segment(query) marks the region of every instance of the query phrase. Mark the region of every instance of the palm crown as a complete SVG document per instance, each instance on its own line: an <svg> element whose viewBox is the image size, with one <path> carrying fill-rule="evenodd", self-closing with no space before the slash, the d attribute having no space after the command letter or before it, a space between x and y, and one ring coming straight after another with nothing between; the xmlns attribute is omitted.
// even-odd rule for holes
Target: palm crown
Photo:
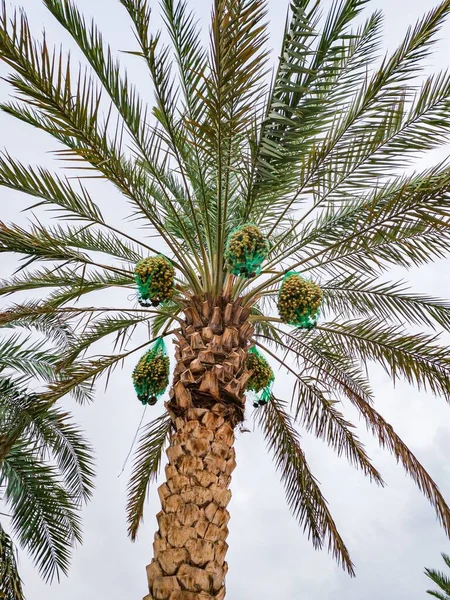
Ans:
<svg viewBox="0 0 450 600"><path fill-rule="evenodd" d="M445 162L421 172L409 172L413 159L449 141L450 75L444 72L416 82L439 28L450 11L450 0L444 0L409 31L399 48L379 62L382 15L377 11L358 27L354 26L368 0L335 1L324 19L318 0L292 0L278 63L271 80L267 72L267 37L264 0L213 0L209 50L202 45L201 33L185 1L161 0L166 34L154 33L147 0L120 0L133 25L138 46L131 53L145 62L156 97L149 108L125 74L95 24L86 22L73 3L65 0L44 0L44 4L80 46L91 68L74 66L64 50L50 49L45 38L34 41L24 14L8 15L4 6L0 26L0 57L13 70L7 78L17 98L1 106L7 113L53 136L59 144L59 156L108 180L121 192L136 227L133 231L115 224L113 207L104 215L84 184L17 161L5 153L0 160L0 184L36 197L38 205L57 209L62 225L44 225L37 221L28 229L1 223L0 248L28 256L27 269L2 282L1 294L51 288L50 296L11 306L1 317L3 323L24 323L58 329L61 321L73 323L77 333L59 363L65 374L49 385L48 398L54 400L73 390L82 398L92 395L89 385L150 344L134 346L129 336L139 327L151 327L152 342L175 333L177 366L167 413L145 427L137 454L128 507L131 536L135 537L149 484L157 472L166 440L187 452L184 423L206 418L204 411L214 411L233 428L243 418L244 394L256 369L246 367L250 346L292 375L295 382L291 404L270 393L270 377L263 378L269 395L255 413L286 488L287 502L317 548L325 544L351 574L352 562L301 448L297 425L314 433L380 485L383 481L339 407L345 399L357 408L370 432L396 457L431 502L446 532L450 533L450 510L426 470L375 408L365 368L371 360L381 364L394 381L399 378L450 399L450 352L424 329L449 329L450 305L442 300L409 292L403 283L386 281L384 274L391 266L413 267L446 255L449 246L450 170ZM139 300L111 307L106 289L117 287L135 291L135 263L157 255L175 269L175 279L162 299L145 292L144 268ZM84 357L94 343L110 335L115 344L111 355ZM171 574L156 560L149 575L151 593ZM167 552L164 528L161 524L154 553ZM212 473L227 488L231 466ZM169 482L179 467L174 450L169 455ZM160 493L163 505L173 493L174 484ZM225 592L209 580L209 591L218 597ZM300 294L304 286L309 294L298 312ZM149 400L162 390L149 386ZM294 305L281 304L283 291ZM145 381L146 358L139 372ZM190 590L178 572L181 588Z"/></svg>

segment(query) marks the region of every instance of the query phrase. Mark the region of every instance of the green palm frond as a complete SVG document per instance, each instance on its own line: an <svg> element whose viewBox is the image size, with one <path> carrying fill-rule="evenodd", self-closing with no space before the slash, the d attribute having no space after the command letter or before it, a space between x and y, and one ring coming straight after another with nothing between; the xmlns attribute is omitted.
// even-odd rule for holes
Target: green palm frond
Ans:
<svg viewBox="0 0 450 600"><path fill-rule="evenodd" d="M286 28L283 46L277 73L262 129L258 150L258 168L255 179L254 198L259 196L268 206L255 206L255 198L250 204L250 209L267 207L269 211L263 217L273 232L284 217L293 208L294 200L289 200L289 193L295 192L302 177L303 162L322 135L335 119L346 91L357 82L378 45L380 16L377 12L356 32L349 30L349 26L367 2L363 0L350 0L333 5L320 35L316 29L319 18L320 3L301 0L292 3L292 13ZM278 215L274 218L273 204L279 205Z"/></svg>
<svg viewBox="0 0 450 600"><path fill-rule="evenodd" d="M269 451L273 453L276 468L281 472L281 477L286 489L287 501L294 515L317 549L326 545L336 559L349 573L353 574L353 566L346 547L339 534L317 482L311 473L301 446L299 437L286 410L286 404L278 399L272 398L271 402L263 409L258 409L255 414L255 419L262 430L268 446Z"/></svg>
<svg viewBox="0 0 450 600"><path fill-rule="evenodd" d="M445 329L450 329L450 303L440 299L420 294L409 293L404 282L380 282L371 278L359 277L352 276L332 281L323 287L325 305L328 310L342 318L352 319L356 316L374 316L380 321L393 321L401 324L407 322L434 328L439 325Z"/></svg>
<svg viewBox="0 0 450 600"><path fill-rule="evenodd" d="M93 468L92 449L84 438L80 429L73 421L68 413L42 399L39 395L30 393L24 388L15 383L8 380L0 380L0 387L1 398L0 407L0 427L3 432L8 432L6 437L9 441L5 447L13 445L20 439L25 440L31 446L35 445L42 455L53 456L65 483L66 488L72 499L77 502L86 501L91 497L93 485ZM0 460L8 455L0 451Z"/></svg>
<svg viewBox="0 0 450 600"><path fill-rule="evenodd" d="M428 594L439 599L440 600L448 600L449 596L447 595L445 595L435 591L427 591Z"/></svg>
<svg viewBox="0 0 450 600"><path fill-rule="evenodd" d="M62 178L42 167L34 168L30 165L24 165L4 153L0 158L0 184L11 189L39 198L41 200L33 206L48 205L51 210L58 212L60 216L70 220L75 219L98 225L110 232L110 236L106 236L103 247L111 249L119 247L122 253L125 247L127 259L141 248L141 252L146 250L152 252L156 251L143 241L135 238L106 222L99 208L92 199L86 187L79 183L79 188L75 189L72 182L66 178ZM125 246L122 238L131 242L132 246ZM121 257L121 253L116 252L112 255ZM102 228L96 234L102 236ZM103 252L109 252L106 248ZM80 233L84 232L80 228Z"/></svg>
<svg viewBox="0 0 450 600"><path fill-rule="evenodd" d="M135 353L147 347L160 338L160 334L142 344L115 354L95 356L73 362L73 357L69 347L69 353L60 357L59 365L61 370L58 378L49 383L47 390L43 396L48 402L53 402L75 389L81 388L84 394L75 395L76 399L82 402L93 400L94 394L94 384L102 377L106 377L108 381L111 374L114 370L123 364L126 359ZM167 326L162 334L162 337L173 334L173 330L168 331ZM73 349L74 355L78 353L77 347Z"/></svg>
<svg viewBox="0 0 450 600"><path fill-rule="evenodd" d="M428 577L437 585L442 589L444 593L429 590L427 593L441 600L447 600L450 596L450 578L446 576L443 572L438 571L429 569L426 569L425 572Z"/></svg>
<svg viewBox="0 0 450 600"><path fill-rule="evenodd" d="M121 239L115 232L102 230L91 226L63 227L59 225L55 227L47 227L45 231L48 236L51 236L52 243L59 242L67 246L94 252L99 252L114 258L134 264L139 261L142 255L142 249ZM117 272L123 271L126 272L126 269L108 265L107 268ZM90 264L98 264L90 259Z"/></svg>
<svg viewBox="0 0 450 600"><path fill-rule="evenodd" d="M160 199L168 196L162 182L149 180L143 168L134 160L123 153L120 128L111 142L109 117L104 124L99 122L99 112L102 105L102 95L91 77L80 72L77 80L70 77L70 60L61 54L51 54L44 39L41 44L34 43L25 15L14 16L10 26L4 6L0 22L0 53L4 61L16 70L17 75L10 75L9 81L23 99L28 99L35 108L29 110L26 106L15 103L4 107L12 114L49 133L69 148L69 156L75 154L89 163L104 176L111 180L132 203L141 217L145 217L174 252L178 247L178 242L165 231L156 207L161 204ZM189 263L189 258L179 255L179 259L186 275L194 287L198 285ZM55 127L55 122L65 125L62 133L61 127ZM166 206L175 212L175 207L169 202ZM74 86L71 81L78 81Z"/></svg>
<svg viewBox="0 0 450 600"><path fill-rule="evenodd" d="M398 126L400 137L404 128L401 124L405 97L414 97L416 90L415 84L411 83L409 88L405 87L405 82L412 81L430 52L437 32L450 11L450 3L446 0L428 14L410 30L401 45L390 57L386 57L381 66L361 84L359 80L355 81L353 88L356 92L349 105L332 123L325 138L309 156L307 163L303 167L298 190L284 206L275 223L279 224L303 192L313 193L313 207L300 217L300 223L317 207L330 200L330 194L343 187L349 174L353 173L387 143L394 149L396 135L392 129ZM416 109L427 113L426 98L430 101L430 122L433 110L447 112L445 107L448 102L448 79L444 74L436 81L424 86L424 97L411 112L410 121L417 129L419 138L420 120L416 121ZM360 171L358 177L359 189L364 184L375 184ZM426 139L433 140L432 127L427 132ZM339 149L346 149L340 152L343 160L339 160ZM439 134L435 140L443 140ZM366 127L369 119L372 126ZM439 90L433 99L437 86ZM391 155L389 164L393 164ZM423 120L428 120L425 113ZM437 97L441 98L434 104Z"/></svg>
<svg viewBox="0 0 450 600"><path fill-rule="evenodd" d="M448 188L450 172L446 163L432 168L422 173L397 178L370 191L359 198L351 200L339 207L331 206L313 221L307 224L293 244L282 248L281 252L276 251L283 234L273 246L269 266L294 259L291 268L321 273L331 278L345 270L353 275L360 272L375 275L389 263L406 267L424 264L438 257L445 256L448 242L449 196ZM269 284L279 280L280 276L271 278Z"/></svg>
<svg viewBox="0 0 450 600"><path fill-rule="evenodd" d="M436 337L423 334L406 334L402 328L397 326L387 326L374 319L361 321L353 321L345 323L332 322L318 326L318 334L313 343L319 347L340 348L344 347L347 353L367 364L375 360L385 369L394 382L401 377L420 388L427 389L448 399L450 398L450 366L449 351L446 347L437 345L435 341Z"/></svg>
<svg viewBox="0 0 450 600"><path fill-rule="evenodd" d="M89 25L73 3L67 0L45 0L44 4L47 8L65 29L68 30L83 52L124 121L136 145L141 150L147 146L146 135L146 109L135 88L126 79L122 78L119 62L114 59L112 52L108 45L104 43L103 37L93 22Z"/></svg>
<svg viewBox="0 0 450 600"><path fill-rule="evenodd" d="M338 408L338 402L328 397L325 392L321 390L316 380L310 381L305 378L298 377L294 390L296 397L295 419L303 425L306 430L312 433L319 438L323 439L337 452L338 456L344 455L353 466L360 469L372 480L380 484L384 484L380 474L372 464L360 440L354 432L354 425L347 421Z"/></svg>
<svg viewBox="0 0 450 600"><path fill-rule="evenodd" d="M35 260L46 261L61 261L65 264L77 264L95 266L109 270L114 273L126 274L131 272L119 266L99 264L88 255L76 250L88 250L106 254L112 257L121 259L130 263L136 263L141 255L112 232L106 232L86 226L69 227L65 228L59 225L53 227L34 224L29 231L23 229L16 226L7 226L0 222L0 252L13 252L31 257L27 264Z"/></svg>
<svg viewBox="0 0 450 600"><path fill-rule="evenodd" d="M226 240L226 232L230 230L227 218L233 186L232 177L232 159L235 154L235 147L242 136L246 137L251 130L256 111L255 99L261 95L267 54L265 47L267 36L264 20L266 13L266 0L215 0L211 28L211 43L210 74L205 83L207 88L206 104L207 108L206 123L202 127L211 153L217 165L217 197L216 204L217 218L216 239L217 247L216 278L216 290L221 286L223 264L223 250Z"/></svg>
<svg viewBox="0 0 450 600"><path fill-rule="evenodd" d="M438 487L429 474L408 447L398 435L390 424L368 403L358 396L349 396L350 401L358 410L365 423L367 430L373 434L382 448L389 450L410 476L435 509L439 521L449 536L450 532L450 509L447 504Z"/></svg>
<svg viewBox="0 0 450 600"><path fill-rule="evenodd" d="M334 397L336 393L336 387L346 395L360 393L359 389L355 387L350 374L346 373L344 377L329 373L324 377L319 376L324 364L317 355L315 362L311 356L307 357L298 351L297 356L298 361L305 360L301 373L296 371L266 347L262 346L265 351L295 378L291 406L294 422L300 423L306 430L324 441L335 450L338 456L344 455L352 466L361 470L371 480L380 485L384 485L381 475L373 465L355 431L354 425L345 419L342 413L338 408L339 403ZM289 346L279 341L279 345L286 354L296 351ZM367 401L367 396L363 393L363 401ZM308 372L315 372L309 376Z"/></svg>
<svg viewBox="0 0 450 600"><path fill-rule="evenodd" d="M374 402L374 395L367 376L358 360L350 356L340 347L328 347L315 344L316 335L300 335L300 333L285 331L276 319L262 317L261 321L255 321L255 341L260 340L262 344L276 349L276 354L271 354L275 360L279 360L279 355L283 354L286 358L291 358L305 375L312 376L318 381L320 381L344 398L354 395L360 396L363 400L371 404ZM282 363L286 369L286 360ZM298 373L293 373L297 377Z"/></svg>
<svg viewBox="0 0 450 600"><path fill-rule="evenodd" d="M171 327L173 322L178 322L180 312L181 312L180 306L174 302L166 302L163 310L158 311L158 313L154 316L152 324L152 335L155 336L162 332L163 330L167 330Z"/></svg>
<svg viewBox="0 0 450 600"><path fill-rule="evenodd" d="M44 267L32 272L27 271L13 277L8 280L0 281L0 295L8 295L20 291L48 288L58 288L48 299L48 303L52 302L55 308L91 292L111 287L130 287L134 282L134 275L130 272L115 273L107 269L87 271L84 266L78 267L70 267L58 266L54 268Z"/></svg>
<svg viewBox="0 0 450 600"><path fill-rule="evenodd" d="M133 352L145 347L147 343L134 349L133 351L110 355L104 355L99 358L89 358L84 360L80 360L71 364L66 361L64 355L61 359L61 366L65 369L59 379L50 383L44 397L50 402L53 402L61 398L68 393L75 387L84 386L85 393L81 401L91 401L95 398L94 386L98 379L103 376L109 376L123 361L128 356Z"/></svg>
<svg viewBox="0 0 450 600"><path fill-rule="evenodd" d="M77 219L103 223L103 217L98 207L92 199L84 186L80 186L80 192L76 191L70 181L50 172L43 168L34 169L29 165L25 165L15 160L5 152L0 159L0 182L2 186L39 198L41 203L58 206L62 209L60 213L68 218L76 217Z"/></svg>
<svg viewBox="0 0 450 600"><path fill-rule="evenodd" d="M76 513L75 506L59 480L56 469L44 463L36 451L31 450L25 442L16 442L6 458L2 462L0 468L0 486L4 487L4 498L12 513L12 529L21 545L27 549L44 579L49 580L61 573L68 573L71 544L81 541L79 518Z"/></svg>
<svg viewBox="0 0 450 600"><path fill-rule="evenodd" d="M14 546L11 539L0 524L0 597L4 600L25 600L22 587L22 582L18 570Z"/></svg>
<svg viewBox="0 0 450 600"><path fill-rule="evenodd" d="M64 356L64 361L71 362L96 342L110 335L115 335L114 342L114 350L122 351L126 343L131 337L136 329L140 324L149 325L149 321L157 311L146 311L135 315L120 313L113 315L107 315L103 317L93 318L86 326L82 334L72 343L72 347Z"/></svg>
<svg viewBox="0 0 450 600"><path fill-rule="evenodd" d="M143 519L144 508L145 502L150 484L155 481L160 469L163 452L172 426L170 418L166 413L159 417L148 424L142 429L139 445L136 451L132 475L128 487L128 502L127 506L128 532L132 540L136 539L139 527Z"/></svg>
<svg viewBox="0 0 450 600"><path fill-rule="evenodd" d="M92 449L79 428L68 413L47 400L45 395L29 391L37 388L39 378L54 381L63 374L58 365L61 352L48 350L45 341L30 344L18 335L6 336L0 343L0 487L2 499L9 508L12 533L20 546L28 551L44 579L50 580L68 571L71 552L75 543L81 541L80 521L77 509L92 496L94 472L93 468ZM0 526L0 590L10 600L23 600L22 590L13 553L12 543ZM74 387L72 391L76 397L83 397L83 391ZM46 326L42 322L38 324L45 330Z"/></svg>
<svg viewBox="0 0 450 600"><path fill-rule="evenodd" d="M208 168L202 141L204 134L193 124L205 122L205 114L206 108L202 98L206 96L206 88L207 54L200 41L200 36L194 15L188 11L187 3L181 1L177 3L172 0L164 0L161 4L168 32L173 45L181 85L179 90L182 94L182 109L187 143L183 149L183 153L190 182L201 211L199 217L203 225L209 251L214 247L209 209L212 201L211 189L213 182L211 178L211 164ZM190 145L192 149L192 157L189 152Z"/></svg>
<svg viewBox="0 0 450 600"><path fill-rule="evenodd" d="M275 328L282 337L284 350L294 355L298 368L304 370L305 374L312 376L323 385L331 389L343 399L356 396L371 404L375 401L374 394L367 376L358 360L348 355L342 347L326 347L314 343L315 336L300 336L293 333L284 332Z"/></svg>
<svg viewBox="0 0 450 600"><path fill-rule="evenodd" d="M47 230L34 228L29 232L17 226L8 227L5 223L0 223L0 252L14 252L32 256L32 260L45 260L70 262L79 260L84 262L85 257L76 252L57 244L56 240L47 235Z"/></svg>
<svg viewBox="0 0 450 600"><path fill-rule="evenodd" d="M140 154L139 161L145 167L145 171L160 189L159 201L162 202L170 217L182 227L185 240L189 243L193 236L189 236L171 198L166 193L169 188L179 206L184 207L185 203L178 200L169 175L154 155L154 139L148 135L147 116L147 109L143 104L133 86L126 79L122 80L119 62L114 60L110 48L105 45L101 34L93 23L88 27L83 17L75 6L67 0L46 0L46 6L64 27L68 30L80 47L120 114ZM147 57L157 94L159 105L157 114L170 135L171 150L177 160L180 169L184 169L184 162L178 155L177 131L174 121L174 107L170 97L177 97L172 92L172 86L167 78L170 71L170 64L166 62L166 52L157 58L156 54L157 38L148 40ZM192 202L190 216L196 226L196 234L201 236L196 217L196 207ZM186 184L186 193L190 198L190 191ZM190 247L190 252L195 251L196 247ZM204 254L205 264L207 265L206 254Z"/></svg>
<svg viewBox="0 0 450 600"><path fill-rule="evenodd" d="M51 352L45 347L45 343L41 341L34 342L27 345L28 339L23 339L19 334L15 334L0 341L0 373L5 370L12 370L22 373L31 377L36 377L50 382L55 377L58 360L57 354Z"/></svg>
<svg viewBox="0 0 450 600"><path fill-rule="evenodd" d="M52 307L43 307L41 301L28 301L21 304L12 305L6 310L0 313L0 327L11 327L22 328L26 330L33 330L46 335L48 339L55 343L58 347L65 348L68 343L73 339L73 330L64 317L67 315L57 311Z"/></svg>
<svg viewBox="0 0 450 600"><path fill-rule="evenodd" d="M448 600L450 597L450 578L442 572L432 569L425 568L425 572L426 576L439 587L442 591L442 593L440 592L428 590L426 593L441 600ZM442 553L442 557L447 566L450 567L450 557L444 553Z"/></svg>

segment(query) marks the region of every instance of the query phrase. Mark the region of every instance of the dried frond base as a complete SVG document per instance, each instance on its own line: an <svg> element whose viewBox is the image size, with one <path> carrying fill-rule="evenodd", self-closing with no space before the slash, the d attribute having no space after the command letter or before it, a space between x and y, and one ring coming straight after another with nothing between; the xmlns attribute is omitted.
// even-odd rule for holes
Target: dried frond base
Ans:
<svg viewBox="0 0 450 600"><path fill-rule="evenodd" d="M222 403L224 413L233 427L244 419L245 391L251 374L246 367L247 355L253 328L248 322L249 309L241 307L239 300L231 303L225 298L193 297L185 307L185 322L177 334L176 347L176 355L177 364L174 375L174 382L167 408L174 418L182 415L191 407L210 409L216 403Z"/></svg>

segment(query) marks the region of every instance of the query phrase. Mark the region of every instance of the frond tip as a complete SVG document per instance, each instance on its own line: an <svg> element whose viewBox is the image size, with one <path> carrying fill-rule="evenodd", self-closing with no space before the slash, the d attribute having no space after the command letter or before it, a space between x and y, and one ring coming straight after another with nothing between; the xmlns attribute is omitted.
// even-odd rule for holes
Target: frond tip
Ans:
<svg viewBox="0 0 450 600"><path fill-rule="evenodd" d="M165 446L172 426L171 419L166 413L151 422L143 428L138 447L135 454L135 461L133 465L133 469L128 488L127 518L129 527L127 532L133 541L136 539L139 527L143 519L144 507L150 484L156 479L161 465L162 455Z"/></svg>
<svg viewBox="0 0 450 600"><path fill-rule="evenodd" d="M271 401L265 408L257 409L255 418L262 431L267 443L268 448L273 454L276 467L281 473L281 478L285 486L287 501L294 516L312 541L315 548L320 549L326 544L335 558L350 575L354 575L354 568L347 549L340 535L316 480L310 470L300 443L299 434L295 431L290 417L285 408L285 403L273 397Z"/></svg>
<svg viewBox="0 0 450 600"><path fill-rule="evenodd" d="M439 600L448 600L450 597L450 577L444 573L440 571L435 570L426 568L425 571L426 576L442 590L442 592L427 590L427 594L431 595ZM442 552L442 557L447 567L450 567L450 557L446 554Z"/></svg>

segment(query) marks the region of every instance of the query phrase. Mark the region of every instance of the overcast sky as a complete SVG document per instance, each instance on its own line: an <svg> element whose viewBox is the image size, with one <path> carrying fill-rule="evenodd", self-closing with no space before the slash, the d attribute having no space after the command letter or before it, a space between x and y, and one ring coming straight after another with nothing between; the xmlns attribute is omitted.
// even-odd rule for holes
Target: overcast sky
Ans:
<svg viewBox="0 0 450 600"><path fill-rule="evenodd" d="M427 580L423 574L424 566L440 566L440 551L450 552L450 545L436 521L433 510L392 458L361 429L361 436L389 487L378 490L322 444L305 435L304 444L309 462L320 482L356 565L357 577L353 580L343 573L326 552L315 552L286 508L283 490L258 432L237 435L238 466L233 477L228 562L227 597L231 600L325 599L354 600L418 600L426 597ZM134 396L130 376L133 362L122 371L115 371L106 394L99 388L96 401L92 406L74 409L96 448L98 476L95 498L84 512L84 544L75 553L70 577L51 587L44 585L22 552L20 562L28 600L138 600L146 594L145 565L152 559L152 544L159 504L156 488L152 490L139 540L134 545L127 540L125 516L126 487L130 466L118 477L143 411ZM372 372L378 409L394 426L434 477L450 501L450 409L443 401L401 384L394 390L386 375L377 367ZM59 166L51 152L56 145L46 137L0 113L0 145L25 162ZM134 43L130 25L117 0L76 0L87 15L94 15L115 50L130 50ZM391 49L400 41L408 25L436 4L436 0L372 0L368 9L382 9L385 14L385 47ZM415 290L446 297L450 295L449 262L443 262L409 275ZM24 7L37 35L45 25L51 39L73 49L73 44L45 10L39 0L23 0L20 5ZM27 205L26 198L0 188L0 218L25 224L27 217L19 212ZM288 0L269 0L272 38L271 46L278 51ZM436 55L427 67L430 72L450 66L450 29L448 25L441 33ZM94 189L100 205L113 207L117 220L124 205L107 184L96 183ZM210 0L193 0L191 4L205 23L210 10ZM145 93L144 72L130 62L130 67ZM276 392L289 394L285 376L278 378ZM0 263L3 277L12 271L12 259ZM0 82L0 98L5 99L9 91L6 83ZM149 418L159 409L150 409L145 416Z"/></svg>

